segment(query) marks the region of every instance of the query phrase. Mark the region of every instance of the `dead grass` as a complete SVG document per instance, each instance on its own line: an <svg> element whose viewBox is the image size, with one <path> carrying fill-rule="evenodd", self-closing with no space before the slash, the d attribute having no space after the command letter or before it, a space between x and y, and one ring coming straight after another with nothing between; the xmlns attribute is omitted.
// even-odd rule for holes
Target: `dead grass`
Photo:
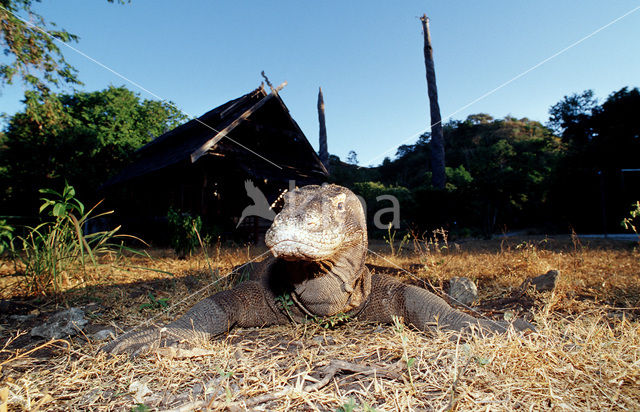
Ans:
<svg viewBox="0 0 640 412"><path fill-rule="evenodd" d="M9 388L9 410L130 410L139 403L158 410L319 410L372 410L543 410L640 410L640 254L626 244L575 244L562 239L521 239L507 243L471 242L410 255L370 257L370 264L389 267L399 266L439 290L450 277L465 275L477 280L481 302L506 295L519 286L524 279L556 268L561 273L556 291L534 296L534 307L526 308L538 327L535 334L475 337L464 341L446 333L428 334L392 325L375 325L352 322L330 331L313 324L235 330L226 338L208 343L204 353L181 353L181 357L153 354L142 358L108 357L97 351L101 344L85 337L51 343L45 356L41 350L25 354L29 348L2 350L0 388ZM103 267L91 287L93 297L101 300L93 322L107 324L113 321L127 329L159 313L159 320L176 316L157 310L139 310L140 303L146 302L149 287L158 296L169 296L173 305L211 281L208 265L202 256L179 262L168 253L155 250L155 261L132 258ZM214 260L221 275L247 258L246 250L222 250ZM228 287L231 282L222 281L178 305L178 312L218 287ZM17 328L4 324L1 343L16 336ZM82 301L83 288L69 293L69 298ZM389 250L374 242L372 250L378 253ZM397 271L398 275L416 281L407 272ZM175 275L151 271L140 267L166 271ZM4 297L11 297L10 290L4 289ZM253 257L264 250L254 250Z"/></svg>

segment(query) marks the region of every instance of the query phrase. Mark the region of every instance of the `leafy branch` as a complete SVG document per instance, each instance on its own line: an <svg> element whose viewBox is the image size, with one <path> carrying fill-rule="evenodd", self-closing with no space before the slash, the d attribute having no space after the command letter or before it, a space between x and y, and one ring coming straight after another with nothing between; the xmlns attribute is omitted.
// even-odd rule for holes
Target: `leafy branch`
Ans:
<svg viewBox="0 0 640 412"><path fill-rule="evenodd" d="M44 17L33 10L33 4L41 0L0 0L0 43L6 56L13 60L8 63L0 64L0 85L13 84L14 79L17 75L27 85L41 92L48 92L48 84L58 87L62 84L82 84L77 76L77 70L65 60L64 55L59 46L59 41L66 43L78 42L79 37L61 28L57 28L55 23L47 21ZM123 0L107 0L111 3L118 3L122 4L130 2Z"/></svg>

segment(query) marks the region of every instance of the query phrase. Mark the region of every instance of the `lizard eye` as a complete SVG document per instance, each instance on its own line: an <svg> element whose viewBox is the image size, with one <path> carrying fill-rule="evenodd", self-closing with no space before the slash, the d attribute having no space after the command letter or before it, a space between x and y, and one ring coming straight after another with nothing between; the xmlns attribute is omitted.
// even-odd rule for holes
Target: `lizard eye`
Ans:
<svg viewBox="0 0 640 412"><path fill-rule="evenodd" d="M339 202L337 205L337 209L341 211L344 210L344 202Z"/></svg>

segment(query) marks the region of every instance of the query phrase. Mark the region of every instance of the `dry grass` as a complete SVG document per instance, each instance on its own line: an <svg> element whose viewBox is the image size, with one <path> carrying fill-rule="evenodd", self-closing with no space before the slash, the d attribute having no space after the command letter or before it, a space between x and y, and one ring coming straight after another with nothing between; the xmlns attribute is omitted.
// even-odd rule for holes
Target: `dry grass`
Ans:
<svg viewBox="0 0 640 412"><path fill-rule="evenodd" d="M531 239L500 243L472 242L424 250L419 254L370 256L370 264L392 267L396 264L439 290L453 276L467 275L477 281L482 302L507 295L527 278L556 268L561 274L556 291L533 296L534 306L527 309L539 329L533 334L475 337L464 341L445 333L429 334L392 325L374 325L352 322L330 331L313 324L234 330L227 338L208 343L205 353L192 353L183 358L157 354L131 360L125 357L110 358L97 351L101 343L85 338L53 342L44 349L26 354L26 349L3 351L0 388L9 388L9 409L54 410L131 410L139 401L151 409L166 410L244 409L263 410L372 410L523 410L560 409L575 410L640 410L640 254L626 244L581 245L564 240ZM112 321L127 328L160 313L159 321L176 315L138 309L147 300L146 293L130 292L150 286L158 297L170 297L173 305L212 279L205 259L199 257L180 262L161 250L152 261L131 258L103 267L90 286L93 298L99 298L101 308L93 322L107 324ZM221 274L246 259L247 250L223 250L213 259ZM178 312L218 286L228 287L230 282L222 281L178 306ZM3 324L2 341L15 337L16 329ZM164 281L169 275L138 268L144 267L173 272L177 281ZM80 288L67 296L81 302L84 291ZM378 253L389 250L379 243L371 246ZM403 277L415 281L408 273L400 272ZM254 256L263 250L251 251Z"/></svg>

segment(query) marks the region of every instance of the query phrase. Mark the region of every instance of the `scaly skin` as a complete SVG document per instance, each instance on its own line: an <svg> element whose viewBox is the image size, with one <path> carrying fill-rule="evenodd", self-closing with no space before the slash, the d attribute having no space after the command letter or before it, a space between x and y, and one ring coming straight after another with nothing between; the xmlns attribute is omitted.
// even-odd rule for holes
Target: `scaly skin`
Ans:
<svg viewBox="0 0 640 412"><path fill-rule="evenodd" d="M508 329L508 323L475 318L451 307L444 300L421 288L404 284L394 278L383 275L372 275L364 264L368 245L365 215L359 199L348 189L335 185L305 186L286 194L283 210L277 215L265 238L273 256L251 266L251 280L242 283L230 290L217 293L199 302L180 318L161 328L154 327L122 335L102 349L112 354L128 353L134 356L160 346L183 345L192 346L227 332L233 327L256 327L287 323L292 320L301 322L311 317L325 317L344 313L365 321L392 323L395 316L422 330L437 328L466 331L473 327L486 331L502 333ZM512 324L516 330L534 329L526 321L517 320ZM290 296L293 304L282 305L280 296Z"/></svg>

